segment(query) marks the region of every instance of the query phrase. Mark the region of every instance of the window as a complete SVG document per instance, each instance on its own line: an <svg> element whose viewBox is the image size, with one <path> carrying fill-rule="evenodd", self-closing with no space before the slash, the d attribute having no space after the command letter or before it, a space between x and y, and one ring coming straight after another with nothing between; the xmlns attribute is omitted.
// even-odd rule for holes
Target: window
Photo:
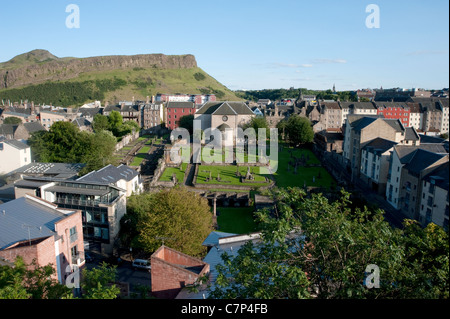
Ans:
<svg viewBox="0 0 450 319"><path fill-rule="evenodd" d="M433 204L433 198L430 196L429 195L427 202L427 204L430 208Z"/></svg>
<svg viewBox="0 0 450 319"><path fill-rule="evenodd" d="M71 248L71 254L72 258L78 258L78 251L77 246L75 246Z"/></svg>

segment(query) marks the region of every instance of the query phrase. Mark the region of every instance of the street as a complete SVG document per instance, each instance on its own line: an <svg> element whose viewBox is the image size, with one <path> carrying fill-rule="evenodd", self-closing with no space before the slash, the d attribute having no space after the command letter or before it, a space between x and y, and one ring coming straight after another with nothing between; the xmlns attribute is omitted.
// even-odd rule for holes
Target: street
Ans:
<svg viewBox="0 0 450 319"><path fill-rule="evenodd" d="M145 287L149 293L151 290L151 272L139 269L135 270L131 267L131 262L127 261L123 261L117 266L116 273L116 282L128 283L129 285L130 294L134 292L140 294L139 287ZM93 258L93 262L86 262L86 268L88 269L97 268L101 262L105 260L100 255L89 252L89 253Z"/></svg>

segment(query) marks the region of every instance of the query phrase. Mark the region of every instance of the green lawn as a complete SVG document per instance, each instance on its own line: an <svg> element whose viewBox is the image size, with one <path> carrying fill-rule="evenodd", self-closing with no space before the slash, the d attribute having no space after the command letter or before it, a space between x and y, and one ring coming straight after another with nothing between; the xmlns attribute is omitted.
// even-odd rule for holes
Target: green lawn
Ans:
<svg viewBox="0 0 450 319"><path fill-rule="evenodd" d="M236 208L232 207L217 207L217 211L219 215L217 218L217 222L219 227L219 231L220 231L238 234L245 234L255 232L259 230L257 224L254 220L253 215L254 211L254 207L240 207Z"/></svg>
<svg viewBox="0 0 450 319"><path fill-rule="evenodd" d="M172 175L175 174L179 183L182 183L184 180L184 178L186 170L188 164L186 163L182 163L181 165L181 169L176 167L167 167L164 171L159 180L162 181L172 181Z"/></svg>
<svg viewBox="0 0 450 319"><path fill-rule="evenodd" d="M313 166L307 167L297 167L297 174L294 174L294 168L291 166L289 171L287 170L288 164L291 159L289 150L292 150L294 156L299 157L303 154L306 158L310 158L307 162L308 165L320 164L320 162L311 150L302 149L283 147L283 151L278 153L278 166L277 171L274 175L277 187L302 187L306 184L309 187L324 187L328 188L336 183L330 174L321 166L317 167Z"/></svg>
<svg viewBox="0 0 450 319"><path fill-rule="evenodd" d="M235 147L233 150L233 155L230 155L230 151L229 148L223 148L222 153L220 154L214 154L212 150L209 153L203 149L202 150L201 156L203 161L206 161L212 164L217 163L225 163L228 158L230 158L232 162L237 159L238 155L241 159L242 158L242 154L241 152L237 153ZM248 152L244 152L243 155L243 163L257 163L258 159L257 151L256 149L255 154L248 154Z"/></svg>
<svg viewBox="0 0 450 319"><path fill-rule="evenodd" d="M132 163L129 165L134 166L139 166L143 161L146 157L151 148L151 146L144 146L139 150L137 155L134 157Z"/></svg>
<svg viewBox="0 0 450 319"><path fill-rule="evenodd" d="M257 183L241 183L239 178L235 174L238 166L231 165L225 166L203 165L199 165L198 169L197 180L197 184L218 184L223 185L226 189L226 185L256 186L254 187L265 186L271 182L266 182L265 177L258 174L259 170L259 167L250 167L252 173ZM240 166L239 171L242 175L246 175L248 167L246 166ZM208 182L205 181L211 174L212 180ZM217 181L217 178L220 173L220 181Z"/></svg>

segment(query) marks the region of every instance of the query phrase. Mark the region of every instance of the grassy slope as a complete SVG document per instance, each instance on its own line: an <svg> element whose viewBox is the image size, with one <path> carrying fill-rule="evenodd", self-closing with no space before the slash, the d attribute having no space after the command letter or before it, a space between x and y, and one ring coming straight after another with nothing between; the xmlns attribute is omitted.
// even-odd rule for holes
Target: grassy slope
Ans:
<svg viewBox="0 0 450 319"><path fill-rule="evenodd" d="M116 91L107 93L106 99L112 102L116 100L129 100L134 96L136 100L145 100L147 96L152 96L158 93L169 93L174 94L178 93L195 94L202 94L201 89L210 87L214 89L222 91L225 95L221 100L240 100L235 94L199 68L185 69L166 69L144 68L142 69L118 70L103 72L95 72L85 73L76 79L69 80L71 81L100 80L116 77L127 81L128 85L121 89ZM205 74L205 80L198 81L194 78L194 74L199 72Z"/></svg>
<svg viewBox="0 0 450 319"><path fill-rule="evenodd" d="M82 73L78 78L71 79L66 82L81 82L89 80L98 80L111 79L115 77L127 81L127 85L117 90L105 93L105 100L114 103L125 100L130 100L134 97L137 100L146 100L147 96L153 96L159 93L163 93L174 94L178 93L185 94L203 94L202 89L209 89L218 90L224 93L224 96L217 100L222 100L237 101L241 100L230 90L199 68L185 69L160 69L147 68L141 69L118 70L97 72ZM194 78L194 74L199 73L204 73L205 78L199 81ZM23 96L23 100L27 99L32 100L32 97ZM82 105L71 105L73 107ZM92 101L83 101L86 103ZM215 93L211 91L208 93Z"/></svg>

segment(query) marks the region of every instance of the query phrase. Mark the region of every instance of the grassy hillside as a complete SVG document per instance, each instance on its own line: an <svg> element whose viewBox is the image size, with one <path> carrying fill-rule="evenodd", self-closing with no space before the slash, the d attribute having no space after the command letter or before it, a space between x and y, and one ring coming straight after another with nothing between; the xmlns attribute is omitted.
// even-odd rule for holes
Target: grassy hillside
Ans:
<svg viewBox="0 0 450 319"><path fill-rule="evenodd" d="M15 102L23 100L33 101L37 104L51 104L67 107L79 106L97 99L103 102L116 103L122 100L145 100L147 96L153 96L159 93L179 94L215 94L219 100L242 100L231 91L198 67L193 56L175 56L153 55L123 56L96 57L79 59L75 58L59 58L44 50L36 50L17 56L9 61L0 64L1 81L0 90L0 100Z"/></svg>
<svg viewBox="0 0 450 319"><path fill-rule="evenodd" d="M134 96L136 100L145 100L147 96L151 96L160 93L165 93L174 94L178 93L185 94L216 94L219 100L241 100L231 91L198 67L189 69L169 69L147 68L135 68L128 70L117 70L105 72L95 72L85 73L70 82L79 81L100 80L116 78L126 81L127 85L105 94L105 99L111 102L122 100L129 100ZM197 76L200 74L204 76Z"/></svg>

